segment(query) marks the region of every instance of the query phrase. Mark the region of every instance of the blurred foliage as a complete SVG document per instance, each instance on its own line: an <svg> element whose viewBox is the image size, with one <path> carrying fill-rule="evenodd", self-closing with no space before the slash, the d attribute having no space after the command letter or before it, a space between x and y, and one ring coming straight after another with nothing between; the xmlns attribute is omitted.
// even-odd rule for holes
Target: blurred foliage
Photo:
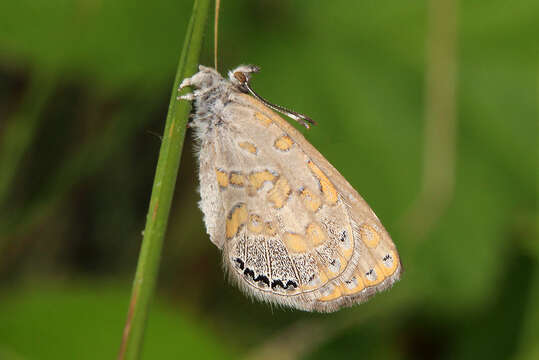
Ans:
<svg viewBox="0 0 539 360"><path fill-rule="evenodd" d="M398 246L406 270L400 284L360 306L325 315L283 310L252 302L224 280L219 252L209 241L197 210L196 171L190 140L186 142L161 267L158 295L150 316L144 358L167 358L190 354L203 358L250 356L256 358L269 349L280 355L294 354L294 343L306 344L298 356L311 359L345 356L368 358L533 359L539 357L539 248L537 200L539 69L537 42L539 34L539 2L530 0L458 2L457 22L457 128L455 190L448 207L424 237L416 238L402 222L421 189L425 117L425 76L429 2L384 2L251 0L225 1L221 4L220 51L221 72L243 62L262 66L252 84L267 99L309 115L320 124L303 134L332 162L374 208ZM188 1L157 0L150 3L113 1L0 1L0 289L0 358L29 359L114 357L119 347L160 142L170 91L192 4ZM202 63L212 65L212 30L209 26Z"/></svg>
<svg viewBox="0 0 539 360"><path fill-rule="evenodd" d="M98 283L82 280L76 285L43 287L37 283L22 289L11 289L11 293L3 299L0 311L0 336L3 340L0 346L0 359L5 354L17 354L23 358L56 359L60 358L95 359L114 358L118 350L118 336L122 331L125 318L125 299L129 297L129 289L125 284L102 281ZM169 306L158 301L155 305L149 325L145 353L147 358L178 358L182 356L205 359L232 358L229 350L224 347L217 334L213 334L198 321L184 312L173 311Z"/></svg>

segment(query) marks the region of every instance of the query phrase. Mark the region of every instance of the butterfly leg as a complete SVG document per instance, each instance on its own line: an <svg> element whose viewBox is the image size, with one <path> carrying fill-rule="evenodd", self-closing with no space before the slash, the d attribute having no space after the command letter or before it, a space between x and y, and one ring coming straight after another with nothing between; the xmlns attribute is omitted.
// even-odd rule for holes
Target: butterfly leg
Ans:
<svg viewBox="0 0 539 360"><path fill-rule="evenodd" d="M186 93L188 94L178 96L176 100L182 100L193 101L198 97L199 97L212 90L212 87L207 87L209 88L198 89L191 93ZM191 78L185 78L181 83L177 91L181 91L183 88L197 86L191 80Z"/></svg>
<svg viewBox="0 0 539 360"><path fill-rule="evenodd" d="M182 95L177 97L177 101L178 100L182 99L180 100L194 101L195 99L195 94L193 93L188 93L184 95Z"/></svg>
<svg viewBox="0 0 539 360"><path fill-rule="evenodd" d="M182 90L183 88L188 87L192 85L191 78L185 78L180 84L178 88L178 92ZM177 100L184 100L193 101L195 98L195 94L193 93L188 93L177 97Z"/></svg>
<svg viewBox="0 0 539 360"><path fill-rule="evenodd" d="M178 91L186 87L188 87L192 85L191 78L185 78L180 84L178 88Z"/></svg>

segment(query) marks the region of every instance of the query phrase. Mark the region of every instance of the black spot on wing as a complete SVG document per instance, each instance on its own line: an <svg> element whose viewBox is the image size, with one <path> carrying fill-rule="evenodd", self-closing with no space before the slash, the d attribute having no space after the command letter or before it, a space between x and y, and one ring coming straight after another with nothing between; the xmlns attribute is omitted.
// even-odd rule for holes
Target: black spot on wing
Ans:
<svg viewBox="0 0 539 360"><path fill-rule="evenodd" d="M274 289L278 286L279 286L284 289L288 289L290 287L294 288L294 289L298 287L297 283L289 279L285 285L282 280L278 279L273 281L271 285L271 288Z"/></svg>
<svg viewBox="0 0 539 360"><path fill-rule="evenodd" d="M239 264L239 268L245 271L243 271L243 272L246 277L250 277L254 282L261 282L268 286L269 287L270 286L270 282L268 277L264 275L259 275L255 277L255 272L252 270L246 267L244 268L244 264L242 260L240 259L235 259L235 261Z"/></svg>
<svg viewBox="0 0 539 360"><path fill-rule="evenodd" d="M241 258L237 258L233 260L238 264L239 269L242 270L244 269L244 264L243 260L239 259Z"/></svg>

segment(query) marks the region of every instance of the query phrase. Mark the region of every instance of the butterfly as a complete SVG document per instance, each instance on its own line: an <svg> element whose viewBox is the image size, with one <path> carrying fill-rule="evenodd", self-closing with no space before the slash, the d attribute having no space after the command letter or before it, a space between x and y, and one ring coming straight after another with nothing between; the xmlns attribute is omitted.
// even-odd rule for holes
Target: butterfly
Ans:
<svg viewBox="0 0 539 360"><path fill-rule="evenodd" d="M242 65L228 73L227 79L212 68L201 66L196 74L183 80L179 88L192 87L194 91L178 98L194 102L193 118L190 124L197 144L201 200L199 204L210 239L222 252L224 266L230 277L245 293L263 301L307 311L332 312L346 306L365 301L376 293L392 286L400 277L402 266L394 243L376 215L362 198L335 168L292 126L274 111L280 112L308 127L315 122L306 116L269 103L253 91L250 83L251 75L260 69L252 65Z"/></svg>

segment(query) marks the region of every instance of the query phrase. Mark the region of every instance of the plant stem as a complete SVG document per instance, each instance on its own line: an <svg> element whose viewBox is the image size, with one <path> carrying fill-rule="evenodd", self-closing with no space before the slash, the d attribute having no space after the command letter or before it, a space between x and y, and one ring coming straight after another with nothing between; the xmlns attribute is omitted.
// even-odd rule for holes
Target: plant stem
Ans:
<svg viewBox="0 0 539 360"><path fill-rule="evenodd" d="M179 166L190 106L187 101L176 101L177 89L181 79L195 73L200 53L210 0L195 0L191 17L177 71L173 87L155 176L152 191L136 273L119 355L119 359L139 359L141 354L144 331L148 314L150 302L155 288L164 236L166 229Z"/></svg>

